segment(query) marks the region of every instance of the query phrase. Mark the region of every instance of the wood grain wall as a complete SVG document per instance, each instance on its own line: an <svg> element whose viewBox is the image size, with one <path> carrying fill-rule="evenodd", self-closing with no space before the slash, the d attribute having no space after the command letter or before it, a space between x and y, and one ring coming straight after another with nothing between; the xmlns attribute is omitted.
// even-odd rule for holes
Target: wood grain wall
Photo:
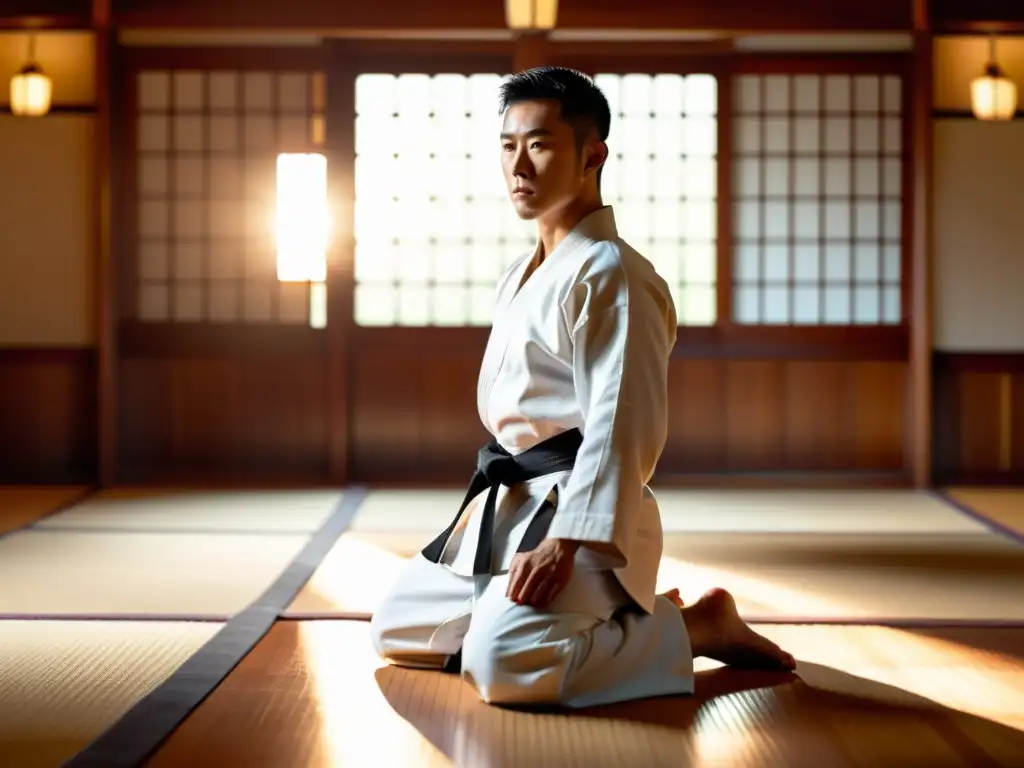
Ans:
<svg viewBox="0 0 1024 768"><path fill-rule="evenodd" d="M1024 353L936 353L934 371L935 483L941 485L964 484L1024 484Z"/></svg>
<svg viewBox="0 0 1024 768"><path fill-rule="evenodd" d="M858 473L876 482L904 468L905 364L892 360L681 359L674 359L671 370L670 436L660 471L667 480L695 481L727 473L810 473L824 483L830 473ZM122 365L122 481L192 477L307 482L327 479L327 447L331 431L322 353L302 346L296 352L243 350L225 358L195 352L188 358L152 356L126 359ZM363 344L351 363L351 479L394 483L461 482L471 470L475 450L486 437L475 412L475 386L481 338L447 345ZM0 482L87 482L95 473L95 358L90 349L3 349L0 360ZM935 353L935 484L1024 482L1024 354Z"/></svg>
<svg viewBox="0 0 1024 768"><path fill-rule="evenodd" d="M0 483L88 483L95 479L96 468L96 397L95 352L86 348L21 349L0 347Z"/></svg>
<svg viewBox="0 0 1024 768"><path fill-rule="evenodd" d="M333 428L328 418L326 365L323 335L303 327L204 328L186 341L169 329L148 328L122 335L119 369L118 420L119 483L171 482L305 484L327 481L328 438Z"/></svg>
<svg viewBox="0 0 1024 768"><path fill-rule="evenodd" d="M681 342L670 367L669 439L658 471L661 483L702 484L760 475L759 483L776 479L787 482L902 483L905 479L906 363L898 357L899 349L882 350L881 360L855 356L844 359L806 349L769 357L699 356ZM476 449L487 439L476 410L476 378L486 335L481 329L364 329L354 337L351 373L351 480L387 484L466 481L473 469Z"/></svg>
<svg viewBox="0 0 1024 768"><path fill-rule="evenodd" d="M660 482L691 484L724 480L727 475L767 474L827 484L837 474L864 475L867 482L900 481L904 468L905 366L904 362L678 359L670 366L669 438L659 469ZM464 482L474 468L475 450L488 438L477 417L475 385L477 362L461 354L446 359L406 358L382 348L364 357L355 373L353 388L352 480L380 483Z"/></svg>

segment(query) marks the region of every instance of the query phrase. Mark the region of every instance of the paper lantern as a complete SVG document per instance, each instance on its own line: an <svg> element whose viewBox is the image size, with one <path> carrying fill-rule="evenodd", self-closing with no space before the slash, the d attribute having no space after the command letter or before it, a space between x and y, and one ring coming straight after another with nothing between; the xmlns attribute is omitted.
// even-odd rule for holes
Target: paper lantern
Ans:
<svg viewBox="0 0 1024 768"><path fill-rule="evenodd" d="M546 30L553 29L556 25L558 6L558 0L505 0L506 23L510 29L523 30Z"/></svg>
<svg viewBox="0 0 1024 768"><path fill-rule="evenodd" d="M973 115L979 120L996 121L1013 119L1017 105L1017 87L999 67L996 58L996 38L993 34L989 39L989 61L983 74L971 82L971 102Z"/></svg>
<svg viewBox="0 0 1024 768"><path fill-rule="evenodd" d="M971 101L973 115L980 120L1012 120L1016 112L1018 96L1016 85L994 64L990 64L986 67L985 74L973 80L971 84Z"/></svg>
<svg viewBox="0 0 1024 768"><path fill-rule="evenodd" d="M35 66L27 66L18 72L12 79L10 85L10 103L12 113L17 116L37 117L46 115L50 110L52 94L52 84L50 78Z"/></svg>

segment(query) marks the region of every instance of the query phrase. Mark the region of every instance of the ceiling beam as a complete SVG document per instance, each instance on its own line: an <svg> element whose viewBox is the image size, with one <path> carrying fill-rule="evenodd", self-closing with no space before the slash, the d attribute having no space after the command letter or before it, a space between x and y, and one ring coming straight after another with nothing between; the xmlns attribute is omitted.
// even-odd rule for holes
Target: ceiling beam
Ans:
<svg viewBox="0 0 1024 768"><path fill-rule="evenodd" d="M112 0L110 23L119 28L162 29L219 29L292 31L297 29L334 30L349 29L410 30L453 29L488 31L508 29L504 0L451 0L442 6L410 0L377 0L371 3L326 3L321 0L149 0ZM651 0L558 0L557 30L710 30L725 34L743 34L764 32L815 33L827 32L910 31L912 27L910 3L855 0L830 0L824 3L795 0L689 0L685 3ZM21 25L27 18L46 18L74 25L90 23L91 4L86 0L7 0L0 11L0 25Z"/></svg>
<svg viewBox="0 0 1024 768"><path fill-rule="evenodd" d="M1024 2L1019 0L941 0L931 0L931 21L933 31L937 34L969 34L973 35L993 33L1010 34L1024 34Z"/></svg>

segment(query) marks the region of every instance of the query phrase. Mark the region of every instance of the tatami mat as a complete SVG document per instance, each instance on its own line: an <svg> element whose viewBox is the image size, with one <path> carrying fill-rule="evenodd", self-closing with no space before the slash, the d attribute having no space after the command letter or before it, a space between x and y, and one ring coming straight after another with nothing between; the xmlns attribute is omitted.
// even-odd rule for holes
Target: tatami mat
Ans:
<svg viewBox="0 0 1024 768"><path fill-rule="evenodd" d="M733 589L744 614L766 620L949 620L1024 621L1024 549L988 532L982 525L924 493L793 493L791 506L784 503L787 493L750 494L670 491L658 494L673 523L666 534L659 588L681 587L685 598L694 600L707 586L718 585ZM454 492L371 492L353 524L289 608L287 615L298 617L326 615L365 619L375 610L405 563L448 523L459 500ZM776 521L778 533L760 519Z"/></svg>
<svg viewBox="0 0 1024 768"><path fill-rule="evenodd" d="M274 629L158 751L148 765L159 768L187 765L250 768L309 765L504 768L560 766L798 766L862 766L872 768L1019 765L1024 748L1024 667L1020 658L1024 632L1006 630L912 633L881 628L765 627L762 631L791 650L801 660L796 676L738 672L702 662L694 697L664 698L566 713L530 713L483 705L457 676L384 667L372 654L366 624L343 622L282 622Z"/></svg>
<svg viewBox="0 0 1024 768"><path fill-rule="evenodd" d="M1019 536L1024 537L1024 488L954 488L946 491L950 498L1003 527L1014 532Z"/></svg>
<svg viewBox="0 0 1024 768"><path fill-rule="evenodd" d="M37 528L49 530L67 529L134 531L312 533L324 522L341 496L341 491L276 491L216 492L118 489L98 493L83 503L40 522Z"/></svg>
<svg viewBox="0 0 1024 768"><path fill-rule="evenodd" d="M867 534L898 533L967 533L988 532L984 526L929 493L906 490L744 490L722 491L663 489L655 488L666 532L745 532ZM464 490L389 490L370 491L351 529L355 532L387 533L409 531L440 532L450 523L464 496Z"/></svg>
<svg viewBox="0 0 1024 768"><path fill-rule="evenodd" d="M16 486L12 487L0 487L0 536L34 523L57 510L83 497L88 489L83 486L67 486L47 487Z"/></svg>
<svg viewBox="0 0 1024 768"><path fill-rule="evenodd" d="M732 590L744 615L767 621L978 621L999 622L1024 621L1024 549L991 535L887 536L689 533L665 535L665 553L659 573L659 591L679 586L686 600L693 600L713 585ZM336 615L348 618L367 618L375 611L408 558L422 546L423 538L410 534L351 533L344 535L284 615L298 617Z"/></svg>
<svg viewBox="0 0 1024 768"><path fill-rule="evenodd" d="M0 541L0 615L203 614L228 617L246 607L268 588L306 543L310 536L293 534L267 535L206 535L166 533L85 533L51 530L19 532Z"/></svg>
<svg viewBox="0 0 1024 768"><path fill-rule="evenodd" d="M0 622L0 765L12 768L47 768L58 766L76 754L177 669L221 628L216 624L104 622L7 622Z"/></svg>
<svg viewBox="0 0 1024 768"><path fill-rule="evenodd" d="M775 621L819 619L823 620L1024 622L1024 549L991 535L809 535L732 533L722 534L667 534L659 578L659 591L678 586L687 599L694 599L713 585L732 590L744 615Z"/></svg>
<svg viewBox="0 0 1024 768"><path fill-rule="evenodd" d="M909 490L738 490L734 491L656 490L666 532L743 532L849 534L965 533L988 532L985 527L929 493Z"/></svg>

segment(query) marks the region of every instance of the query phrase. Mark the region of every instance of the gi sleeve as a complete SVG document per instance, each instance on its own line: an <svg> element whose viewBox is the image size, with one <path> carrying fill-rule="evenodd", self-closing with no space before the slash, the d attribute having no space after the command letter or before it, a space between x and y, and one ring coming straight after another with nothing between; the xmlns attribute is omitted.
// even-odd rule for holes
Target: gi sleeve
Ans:
<svg viewBox="0 0 1024 768"><path fill-rule="evenodd" d="M574 467L561 493L547 536L578 541L609 559L609 567L624 567L630 542L636 527L646 484L650 480L667 438L667 375L671 349L674 342L674 328L660 302L643 288L634 288L620 303L584 318L573 331L572 365L576 396L583 418L583 440Z"/></svg>

